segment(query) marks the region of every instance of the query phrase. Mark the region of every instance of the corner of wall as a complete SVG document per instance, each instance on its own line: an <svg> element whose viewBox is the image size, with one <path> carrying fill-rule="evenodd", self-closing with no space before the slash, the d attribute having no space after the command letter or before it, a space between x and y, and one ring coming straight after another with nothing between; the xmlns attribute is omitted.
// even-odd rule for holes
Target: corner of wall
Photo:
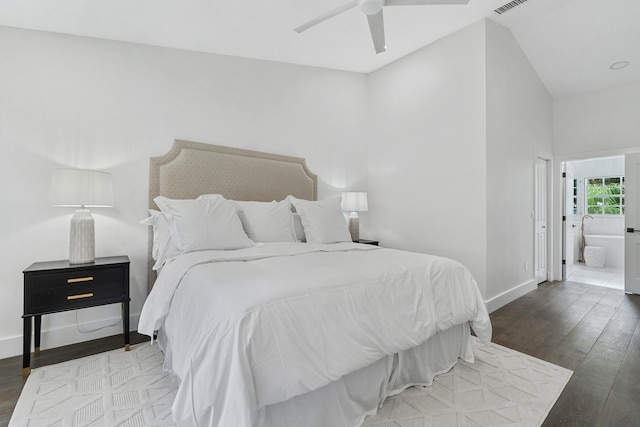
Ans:
<svg viewBox="0 0 640 427"><path fill-rule="evenodd" d="M492 311L534 289L535 281L533 272L534 258L534 222L531 214L534 210L535 160L540 153L552 153L553 131L553 101L546 88L509 28L485 18L486 115L487 211L487 303Z"/></svg>

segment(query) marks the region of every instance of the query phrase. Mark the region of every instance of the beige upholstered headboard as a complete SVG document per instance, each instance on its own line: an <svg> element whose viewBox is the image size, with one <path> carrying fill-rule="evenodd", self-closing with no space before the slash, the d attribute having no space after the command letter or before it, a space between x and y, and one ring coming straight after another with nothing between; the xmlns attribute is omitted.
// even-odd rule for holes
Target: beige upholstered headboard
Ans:
<svg viewBox="0 0 640 427"><path fill-rule="evenodd" d="M290 194L300 199L317 200L317 176L308 170L304 159L300 158L235 148L181 140L175 140L172 149L165 155L150 158L149 208L158 209L153 199L160 195L175 199L191 199L203 194L221 194L228 199L262 201L282 200ZM155 273L149 267L149 290L155 280ZM151 265L151 248L152 238L150 238L149 260Z"/></svg>

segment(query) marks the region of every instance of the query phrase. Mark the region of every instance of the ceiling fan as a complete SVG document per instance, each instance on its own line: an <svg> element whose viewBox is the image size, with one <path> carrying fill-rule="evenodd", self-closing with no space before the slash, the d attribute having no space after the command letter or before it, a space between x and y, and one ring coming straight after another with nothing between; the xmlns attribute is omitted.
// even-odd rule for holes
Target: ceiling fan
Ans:
<svg viewBox="0 0 640 427"><path fill-rule="evenodd" d="M296 32L300 33L314 26L355 7L359 7L364 14L367 15L368 22L376 53L380 53L386 51L383 17L383 6L390 6L430 5L444 5L467 4L470 0L352 0L347 3L321 15L294 29Z"/></svg>

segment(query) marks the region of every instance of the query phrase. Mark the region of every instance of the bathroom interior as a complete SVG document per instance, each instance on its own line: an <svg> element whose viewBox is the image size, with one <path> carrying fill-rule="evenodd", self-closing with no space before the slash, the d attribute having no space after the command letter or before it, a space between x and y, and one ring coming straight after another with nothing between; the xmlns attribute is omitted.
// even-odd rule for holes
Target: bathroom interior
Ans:
<svg viewBox="0 0 640 427"><path fill-rule="evenodd" d="M625 161L624 156L611 157L565 162L563 166L566 174L566 214L567 218L565 240L566 280L581 283L618 289L624 289L624 173Z"/></svg>

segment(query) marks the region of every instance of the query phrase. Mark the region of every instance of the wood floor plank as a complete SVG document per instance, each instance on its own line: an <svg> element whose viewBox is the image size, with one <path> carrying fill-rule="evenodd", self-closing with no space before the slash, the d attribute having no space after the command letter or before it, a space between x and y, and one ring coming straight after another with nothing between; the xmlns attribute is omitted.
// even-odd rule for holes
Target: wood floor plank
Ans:
<svg viewBox="0 0 640 427"><path fill-rule="evenodd" d="M566 336L547 329L541 331L529 340L526 346L523 347L522 352L543 360L547 360L550 356L560 344L565 337Z"/></svg>
<svg viewBox="0 0 640 427"><path fill-rule="evenodd" d="M630 319L618 311L611 319L597 340L597 344L606 345L606 346L626 351L632 339L637 321L629 321Z"/></svg>
<svg viewBox="0 0 640 427"><path fill-rule="evenodd" d="M638 395L632 395L624 393L611 392L600 416L597 421L597 425L602 426L631 427L637 427L640 421L640 405L638 405Z"/></svg>
<svg viewBox="0 0 640 427"><path fill-rule="evenodd" d="M572 427L595 426L600 415L601 409L604 405L608 396L610 390L611 384L604 384L589 375L577 374L575 372L542 425L544 427L570 426Z"/></svg>
<svg viewBox="0 0 640 427"><path fill-rule="evenodd" d="M640 322L639 320L632 339L630 342L620 367L616 381L611 391L620 394L628 394L632 396L640 396L640 378L639 374L640 368Z"/></svg>

